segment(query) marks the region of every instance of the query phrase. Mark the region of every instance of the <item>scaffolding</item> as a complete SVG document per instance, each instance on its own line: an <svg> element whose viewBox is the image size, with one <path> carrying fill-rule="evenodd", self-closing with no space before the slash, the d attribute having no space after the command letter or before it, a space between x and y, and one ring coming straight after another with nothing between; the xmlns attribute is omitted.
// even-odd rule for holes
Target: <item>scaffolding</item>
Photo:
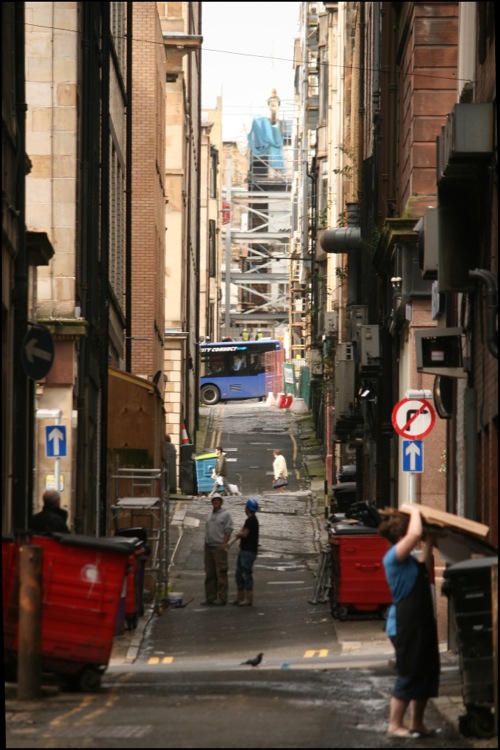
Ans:
<svg viewBox="0 0 500 750"><path fill-rule="evenodd" d="M115 531L140 527L146 531L149 550L148 564L144 568L145 580L151 584L154 613L161 614L168 601L168 580L169 516L169 495L166 468L158 469L118 468L111 477L114 501L111 506L112 524Z"/></svg>

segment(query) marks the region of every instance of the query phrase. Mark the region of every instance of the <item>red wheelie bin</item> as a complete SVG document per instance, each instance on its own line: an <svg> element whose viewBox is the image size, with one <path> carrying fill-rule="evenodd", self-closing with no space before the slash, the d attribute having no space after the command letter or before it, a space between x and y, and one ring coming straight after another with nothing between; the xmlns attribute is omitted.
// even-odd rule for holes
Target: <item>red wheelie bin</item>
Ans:
<svg viewBox="0 0 500 750"><path fill-rule="evenodd" d="M128 527L115 530L115 537L124 538L128 538L134 542L134 551L130 558L130 568L127 575L126 584L124 615L124 620L128 629L132 630L137 627L139 617L144 614L143 600L144 574L145 563L148 558L146 541L147 537L146 530L142 527Z"/></svg>
<svg viewBox="0 0 500 750"><path fill-rule="evenodd" d="M2 589L3 611L3 624L5 629L12 587L14 583L15 578L14 574L17 563L18 549L16 541L13 535L2 535Z"/></svg>
<svg viewBox="0 0 500 750"><path fill-rule="evenodd" d="M335 525L329 537L329 542L332 546L332 578L330 592L330 604L332 616L344 621L350 617L374 617L383 616L392 599L383 568L382 559L388 548L388 544L373 527L355 526L340 523Z"/></svg>
<svg viewBox="0 0 500 750"><path fill-rule="evenodd" d="M30 534L17 539L17 550L20 544L38 545L43 548L41 650L42 670L62 677L68 688L92 693L99 689L102 675L108 664L112 647L117 612L130 559L134 551L134 542L128 539L98 538L81 535L56 534L49 536ZM10 587L7 616L4 608L4 663L16 666L18 649L19 588L18 581L18 567L16 561L14 577ZM15 566L11 560L11 570Z"/></svg>

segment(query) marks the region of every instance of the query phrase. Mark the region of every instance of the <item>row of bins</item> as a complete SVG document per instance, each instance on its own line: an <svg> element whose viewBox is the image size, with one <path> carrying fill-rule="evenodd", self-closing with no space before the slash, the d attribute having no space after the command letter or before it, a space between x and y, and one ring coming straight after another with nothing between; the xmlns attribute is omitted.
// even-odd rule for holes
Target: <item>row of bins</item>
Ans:
<svg viewBox="0 0 500 750"><path fill-rule="evenodd" d="M493 635L494 631L493 610L497 611L498 601L498 590L494 591L492 583L492 569L498 570L498 557L484 557L466 560L456 563L445 570L442 591L450 600L452 617L454 621L462 682L462 694L466 713L459 718L459 729L464 736L487 738L493 737L495 733L495 720L493 710L495 703L495 681Z"/></svg>
<svg viewBox="0 0 500 750"><path fill-rule="evenodd" d="M96 538L83 535L54 534L49 536L28 533L16 536L2 536L2 564L4 663L7 674L15 679L19 646L18 637L19 607L19 546L24 545L37 545L43 550L42 581L41 662L42 672L58 675L68 689L94 692L99 689L102 675L108 665L118 621L121 616L120 607L124 604L123 614L127 613L126 600L130 574L133 570L135 590L139 556L136 537L117 536ZM134 591L134 606L137 614L137 591Z"/></svg>
<svg viewBox="0 0 500 750"><path fill-rule="evenodd" d="M126 577L124 594L121 599L115 629L115 635L121 635L125 628L132 630L137 627L139 618L144 614L144 582L146 565L150 555L150 549L147 543L147 532L142 526L116 529L114 538L129 538L134 544L133 552L129 559L129 569Z"/></svg>

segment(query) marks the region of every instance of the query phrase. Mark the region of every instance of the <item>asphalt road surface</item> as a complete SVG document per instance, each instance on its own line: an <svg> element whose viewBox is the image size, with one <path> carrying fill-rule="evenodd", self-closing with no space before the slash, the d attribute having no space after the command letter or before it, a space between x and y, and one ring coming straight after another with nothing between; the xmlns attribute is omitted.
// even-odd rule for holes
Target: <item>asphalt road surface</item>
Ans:
<svg viewBox="0 0 500 750"><path fill-rule="evenodd" d="M311 604L324 521L308 488L301 454L303 442L294 416L256 402L213 406L212 431L206 438L225 448L230 458L230 482L239 476L244 496L225 498L237 530L244 522L244 502L249 495L259 501L260 549L254 568L255 587L253 607L201 607L204 596L203 546L205 517L211 505L205 498L174 501L170 512L183 520L170 530L171 547L176 551L169 570L172 589L182 593L184 605L150 617L135 663L109 666L98 694L64 693L7 709L7 748L353 748L412 747L457 748L470 746L465 739L457 735L431 707L428 711L427 722L439 732L432 740L394 740L386 737L387 714L394 673L390 662L391 648L383 632L383 620L373 619L374 632L380 634L373 653L355 654L340 642L327 604ZM272 449L283 448L291 475L287 495L271 492ZM237 544L229 552L230 599L235 596L234 576ZM264 658L257 668L241 663L261 652Z"/></svg>

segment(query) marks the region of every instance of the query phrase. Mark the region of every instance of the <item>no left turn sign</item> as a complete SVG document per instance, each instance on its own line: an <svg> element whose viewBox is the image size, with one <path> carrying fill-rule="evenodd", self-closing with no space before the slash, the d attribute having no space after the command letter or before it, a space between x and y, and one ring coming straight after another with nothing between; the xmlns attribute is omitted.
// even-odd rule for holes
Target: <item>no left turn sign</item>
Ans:
<svg viewBox="0 0 500 750"><path fill-rule="evenodd" d="M397 433L408 440L420 440L430 433L434 426L436 418L436 415L432 404L424 399L404 399L397 403L392 412L392 424Z"/></svg>

